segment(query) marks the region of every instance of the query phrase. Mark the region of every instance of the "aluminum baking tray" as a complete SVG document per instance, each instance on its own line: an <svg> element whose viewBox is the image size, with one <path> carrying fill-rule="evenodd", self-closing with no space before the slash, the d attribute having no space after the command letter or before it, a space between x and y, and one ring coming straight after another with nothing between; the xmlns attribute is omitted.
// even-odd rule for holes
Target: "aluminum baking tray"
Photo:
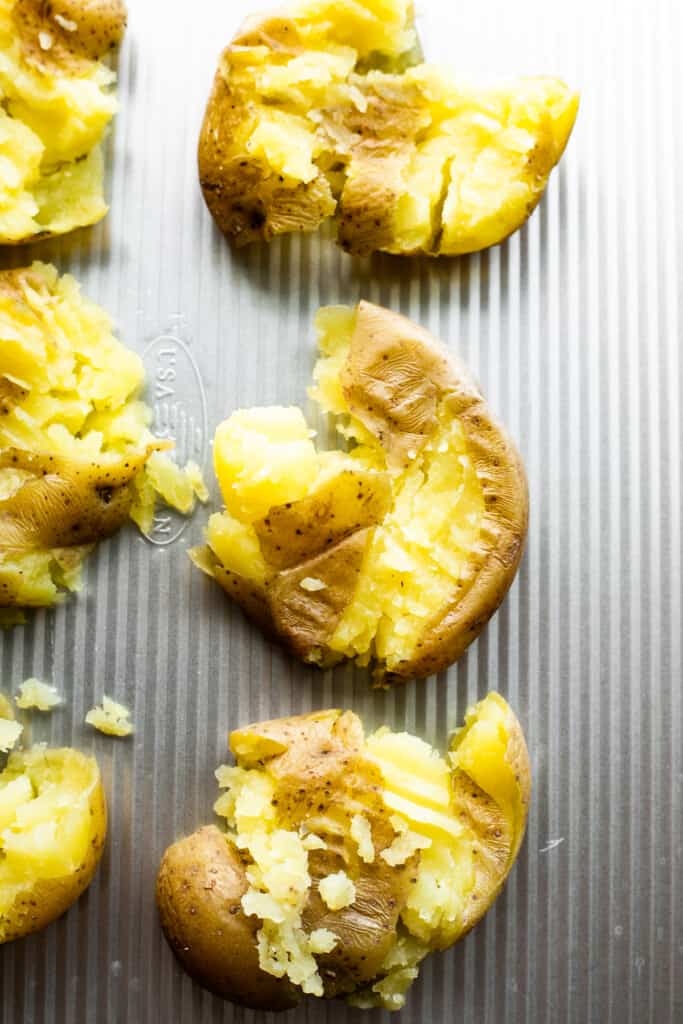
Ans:
<svg viewBox="0 0 683 1024"><path fill-rule="evenodd" d="M2 267L47 258L79 277L87 293L112 312L124 341L145 355L158 425L209 467L211 432L217 421L239 405L302 402L316 351L311 319L319 304L368 298L399 310L427 326L467 360L524 453L531 487L531 526L521 572L500 612L458 665L438 677L384 694L370 690L365 673L347 668L322 673L304 668L264 640L190 563L184 550L201 538L205 513L186 525L159 517L152 544L127 528L88 561L86 590L78 597L0 638L1 683L8 690L33 673L56 683L69 699L53 716L33 716L33 738L95 751L106 778L112 822L107 852L89 894L43 934L0 949L1 1024L206 1024L273 1020L214 999L183 975L162 938L152 896L157 863L169 840L211 819L215 766L226 757L226 733L238 723L330 705L353 707L370 725L385 721L442 744L470 702L497 686L517 710L526 729L535 775L527 840L505 891L481 925L455 949L428 960L400 1018L402 1022L666 1024L683 1021L683 760L681 690L681 317L683 313L683 207L678 186L683 158L683 20L679 0L578 0L562 5L540 0L421 1L418 20L426 53L467 73L558 73L582 90L582 106L568 151L530 223L498 249L463 259L350 259L324 233L234 252L215 230L198 191L194 149L218 51L257 2L130 0L130 27L119 61L121 107L109 145L111 214L99 227L60 241L0 254ZM84 714L105 691L132 705L136 732L130 741L112 741L83 726ZM379 1022L389 1017L311 1001L285 1018L289 1021ZM165 386L169 365L177 370L174 393Z"/></svg>

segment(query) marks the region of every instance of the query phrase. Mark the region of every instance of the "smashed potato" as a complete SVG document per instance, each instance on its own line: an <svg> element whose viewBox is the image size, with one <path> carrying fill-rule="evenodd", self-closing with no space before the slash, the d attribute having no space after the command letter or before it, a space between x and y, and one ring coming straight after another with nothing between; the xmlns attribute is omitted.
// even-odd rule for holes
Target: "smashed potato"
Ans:
<svg viewBox="0 0 683 1024"><path fill-rule="evenodd" d="M480 920L498 895L515 859L524 834L530 791L530 765L521 726L504 700L493 692L468 712L445 757L417 737L383 728L367 737L356 714L334 710L256 724L232 733L229 741L237 766L219 768L216 774L223 793L215 811L227 820L227 835L210 825L171 846L164 855L157 880L157 899L165 934L184 968L209 989L240 1004L261 1009L288 1009L304 995L345 998L355 1006L399 1009L423 959L430 951L450 947Z"/></svg>
<svg viewBox="0 0 683 1024"><path fill-rule="evenodd" d="M117 105L112 88L116 74L101 61L121 41L126 25L126 10L123 0L0 0L0 244L28 242L96 223L108 212L103 193L103 160L101 143Z"/></svg>
<svg viewBox="0 0 683 1024"><path fill-rule="evenodd" d="M60 589L77 590L82 562L97 541L110 535L131 518L146 532L151 526L157 496L171 505L176 499L178 470L161 451L170 445L150 434L151 411L140 398L145 376L140 358L115 339L108 314L81 295L76 281L68 275L59 277L54 267L36 262L29 268L0 272L0 624L17 622L16 608L54 604L60 597ZM185 513L192 508L184 491L177 503ZM145 468L153 459L153 481Z"/></svg>
<svg viewBox="0 0 683 1024"><path fill-rule="evenodd" d="M273 408L236 411L215 433L214 461L226 508L209 519L205 547L190 552L196 564L215 579L251 618L306 661L326 667L343 658L375 663L377 680L384 683L437 673L458 658L500 604L516 573L527 529L528 499L524 470L511 440L494 420L468 370L424 330L400 316L364 301L355 309L334 306L320 311L318 318L322 356L315 369L312 395L324 410L339 418L339 430L351 442L350 452L318 451L300 410Z"/></svg>
<svg viewBox="0 0 683 1024"><path fill-rule="evenodd" d="M11 754L6 767L0 774L0 944L19 938L41 929L61 915L90 884L103 850L107 820L105 799L96 760L72 749L50 749L39 746L32 749Z"/></svg>
<svg viewBox="0 0 683 1024"><path fill-rule="evenodd" d="M336 212L338 240L347 251L363 255L378 250L399 254L453 255L473 252L499 243L523 224L542 197L550 172L564 152L576 115L579 98L561 81L548 77L524 78L486 87L454 79L447 70L419 61L411 0L300 0L281 13L248 19L221 57L199 142L199 173L205 201L220 229L239 245L293 231L311 231Z"/></svg>

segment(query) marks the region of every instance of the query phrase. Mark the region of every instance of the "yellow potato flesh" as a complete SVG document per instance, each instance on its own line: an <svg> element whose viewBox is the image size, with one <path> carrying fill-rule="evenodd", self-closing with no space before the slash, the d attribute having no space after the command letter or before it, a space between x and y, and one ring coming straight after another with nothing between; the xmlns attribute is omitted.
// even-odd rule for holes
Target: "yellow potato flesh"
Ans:
<svg viewBox="0 0 683 1024"><path fill-rule="evenodd" d="M375 531L366 553L355 593L327 644L332 651L365 664L373 654L390 669L413 655L426 626L456 598L471 579L484 511L483 494L461 425L442 411L436 431L406 470L392 475L393 507ZM228 512L212 516L207 534L208 543L225 567L258 584L265 580L266 568L252 523L274 506L306 496L336 463L324 461L328 453L317 452L300 410L269 408L238 411L219 427L215 441L215 467ZM348 409L339 382L339 372L347 355L354 318L350 310L330 308L321 312L318 322L322 355L314 374L316 386L311 393L325 411L348 416ZM339 456L339 466L353 464L381 470L387 465L381 444L353 420L346 432L361 443L347 456Z"/></svg>
<svg viewBox="0 0 683 1024"><path fill-rule="evenodd" d="M103 64L93 63L91 69L78 77L52 74L35 69L24 60L11 15L14 0L0 0L0 185L0 242L19 241L45 231L60 233L97 222L108 212L103 193L103 167L99 144L116 109L116 101L110 89L115 77Z"/></svg>
<svg viewBox="0 0 683 1024"><path fill-rule="evenodd" d="M90 798L100 778L95 761L73 750L34 749L12 754L4 771L0 773L0 918L7 912L22 889L29 887L42 880L60 879L71 874L86 860L93 826L90 816Z"/></svg>
<svg viewBox="0 0 683 1024"><path fill-rule="evenodd" d="M217 428L214 444L214 463L217 476L221 483L226 509L240 521L249 523L264 516L273 505L298 500L306 495L318 474L319 461L305 420L299 408L275 408L265 410L240 410Z"/></svg>

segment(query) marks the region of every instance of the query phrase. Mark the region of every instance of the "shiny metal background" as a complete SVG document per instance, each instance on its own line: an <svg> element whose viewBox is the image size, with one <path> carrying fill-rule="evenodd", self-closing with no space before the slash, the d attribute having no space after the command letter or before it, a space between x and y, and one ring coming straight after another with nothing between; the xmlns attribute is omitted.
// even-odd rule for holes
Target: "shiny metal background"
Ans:
<svg viewBox="0 0 683 1024"><path fill-rule="evenodd" d="M196 178L194 146L217 54L255 2L131 0L130 27L120 60L120 111L111 142L111 214L101 226L60 242L0 254L2 267L47 257L79 277L86 292L112 312L125 342L147 356L158 425L210 464L209 430L237 405L302 402L315 355L312 316L319 304L370 298L408 314L445 339L474 368L493 407L520 443L530 478L532 514L526 557L508 599L479 641L450 672L387 694L371 692L363 672L307 670L269 645L190 564L184 549L202 536L203 512L178 536L178 522L157 522L154 546L129 529L101 547L89 563L83 594L0 638L0 685L14 690L28 674L48 678L68 695L64 709L32 720L33 738L95 751L106 776L112 819L107 854L88 895L46 933L0 950L1 1023L250 1024L271 1019L217 1001L183 976L162 939L153 902L154 871L168 841L212 818L215 767L226 756L226 733L240 722L330 705L354 707L370 726L383 720L443 744L470 702L497 687L518 711L527 732L536 782L527 839L506 891L483 923L457 948L428 960L400 1018L404 1022L666 1024L683 1020L683 896L681 646L681 328L683 273L681 4L674 0L578 0L562 5L541 0L421 1L420 26L426 53L469 73L559 73L582 90L582 107L566 156L530 224L497 250L460 260L350 259L325 236L295 237L237 253L220 238L203 206ZM130 741L107 740L83 726L84 714L104 692L132 705L136 732ZM311 1002L288 1016L290 1022L386 1021L388 1016ZM174 396L157 387L165 359L181 369Z"/></svg>

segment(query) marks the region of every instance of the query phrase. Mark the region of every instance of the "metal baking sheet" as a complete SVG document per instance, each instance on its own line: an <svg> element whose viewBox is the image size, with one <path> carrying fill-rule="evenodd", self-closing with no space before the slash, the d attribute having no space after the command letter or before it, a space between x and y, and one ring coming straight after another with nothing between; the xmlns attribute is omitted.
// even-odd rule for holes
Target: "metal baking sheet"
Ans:
<svg viewBox="0 0 683 1024"><path fill-rule="evenodd" d="M266 642L189 563L184 550L202 536L204 513L185 526L160 517L150 544L129 528L91 557L83 594L0 638L1 686L12 690L33 673L54 682L68 696L64 709L33 720L33 738L95 751L105 772L112 821L107 852L90 892L61 920L42 934L0 950L1 1023L250 1024L268 1018L224 1004L196 987L177 967L160 933L152 897L156 866L168 841L212 818L215 766L226 757L226 733L240 722L330 705L353 707L371 725L384 721L442 743L470 702L497 686L518 711L527 731L535 782L527 840L507 888L483 923L455 949L426 961L401 1022L661 1024L683 1020L683 761L681 687L681 329L683 272L681 4L676 0L579 0L561 5L541 0L421 1L418 18L426 53L467 73L558 73L582 89L582 108L566 156L529 224L500 248L462 260L350 259L323 234L235 252L220 238L204 208L196 180L195 144L218 51L257 2L131 0L130 26L120 59L120 110L109 145L111 213L102 225L59 242L0 254L2 267L43 257L76 274L88 294L112 311L123 339L146 357L158 426L209 466L211 428L237 405L302 402L315 355L312 317L319 304L368 297L408 314L446 340L475 370L492 405L519 441L530 477L532 512L528 546L519 577L502 609L459 665L438 677L387 694L372 692L362 671L309 671ZM111 741L84 727L83 716L104 691L132 705L136 732L131 741ZM337 1004L306 1003L287 1021L386 1021ZM177 370L173 394L165 386L169 366Z"/></svg>

